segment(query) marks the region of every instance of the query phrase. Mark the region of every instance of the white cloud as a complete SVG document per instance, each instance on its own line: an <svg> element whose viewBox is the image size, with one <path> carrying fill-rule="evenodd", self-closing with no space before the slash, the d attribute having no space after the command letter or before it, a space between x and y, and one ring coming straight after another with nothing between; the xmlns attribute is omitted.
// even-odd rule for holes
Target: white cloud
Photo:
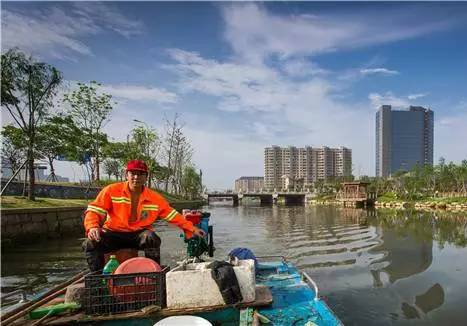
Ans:
<svg viewBox="0 0 467 326"><path fill-rule="evenodd" d="M227 28L225 35L236 53L243 57L255 62L273 53L286 57L294 55L302 55L313 54L333 50L339 42L343 42L356 32L357 26L350 24L335 24L334 22L313 16L307 16L283 17L270 14L262 7L255 4L249 4L243 5L235 4L224 8L224 16Z"/></svg>
<svg viewBox="0 0 467 326"><path fill-rule="evenodd" d="M254 139L247 139L240 134L228 132L218 133L213 134L211 130L204 128L186 127L185 131L193 146L195 148L194 161L203 171L203 183L212 189L219 188L233 188L235 179L243 175L252 175L263 176L263 158L264 148L262 143Z"/></svg>
<svg viewBox="0 0 467 326"><path fill-rule="evenodd" d="M161 103L172 104L177 102L178 98L177 94L166 90L162 88L149 87L145 86L127 85L104 85L101 87L101 91L112 95L116 98L138 101L151 101Z"/></svg>
<svg viewBox="0 0 467 326"><path fill-rule="evenodd" d="M219 100L218 109L236 114L248 114L247 122L242 124L241 129L248 141L254 141L261 148L275 144L283 145L294 144L298 146L312 145L317 146L346 146L352 148L359 164L367 171L369 166L368 148L372 145L368 133L370 129L372 110L366 105L357 105L337 101L334 96L334 88L329 81L322 78L314 77L299 80L291 79L278 68L274 68L259 64L230 62L226 63L202 58L199 54L173 49L170 53L175 62L171 69L180 75L180 88L185 90L215 97ZM242 153L241 143L235 143L229 146L239 145L234 151ZM255 163L262 167L262 158ZM210 149L215 145L205 145ZM216 133L216 139L220 135Z"/></svg>
<svg viewBox="0 0 467 326"><path fill-rule="evenodd" d="M28 53L42 57L52 57L63 59L74 60L74 55L92 55L92 49L82 41L83 38L110 30L118 33L126 37L140 33L143 27L141 22L127 19L111 6L103 3L78 2L64 5L55 4L43 10L33 10L26 12L2 8L2 49L5 50L16 47Z"/></svg>
<svg viewBox="0 0 467 326"><path fill-rule="evenodd" d="M295 56L315 55L337 50L358 47L413 38L422 35L435 31L445 29L456 22L445 19L431 18L424 16L424 20L419 19L419 11L413 11L402 8L394 9L388 9L382 17L379 11L376 13L366 9L356 14L343 14L338 16L316 15L277 15L267 11L264 6L253 4L240 4L236 3L224 7L224 17L226 24L225 37L237 55L251 62L262 62L263 58L274 54L283 59Z"/></svg>
<svg viewBox="0 0 467 326"><path fill-rule="evenodd" d="M363 75L371 75L375 74L390 75L395 75L399 74L399 72L394 70L390 70L386 68L367 68L365 69L361 69L360 72Z"/></svg>
<svg viewBox="0 0 467 326"><path fill-rule="evenodd" d="M374 93L370 93L368 97L370 101L373 108L378 108L382 105L390 105L396 108L406 108L411 105L409 99L402 97L395 96L392 92L387 92L384 94Z"/></svg>
<svg viewBox="0 0 467 326"><path fill-rule="evenodd" d="M139 35L141 34L144 28L141 21L128 18L108 4L101 2L77 2L73 5L77 8L73 11L79 16L86 17L89 21L93 21L101 27L103 28L112 30L128 38L132 36Z"/></svg>
<svg viewBox="0 0 467 326"><path fill-rule="evenodd" d="M428 93L411 94L406 96L397 96L389 91L383 94L375 93L370 93L367 98L369 99L373 108L378 108L382 105L391 105L396 108L407 108L411 105L421 105L419 101L415 101L428 95Z"/></svg>
<svg viewBox="0 0 467 326"><path fill-rule="evenodd" d="M467 128L465 127L467 124L467 113L465 109L464 111L458 111L450 116L445 116L438 119L437 118L436 110L435 113L434 140L435 142L434 147L435 151L434 156L435 163L440 157L444 157L448 161L459 163L463 160L467 160L467 145L465 141L467 138Z"/></svg>
<svg viewBox="0 0 467 326"><path fill-rule="evenodd" d="M406 97L410 100L416 100L416 99L424 97L428 95L428 93L419 93L415 94L411 94Z"/></svg>
<svg viewBox="0 0 467 326"><path fill-rule="evenodd" d="M320 67L315 63L311 62L310 60L306 60L302 58L303 59L293 59L285 60L282 65L282 70L288 75L292 77L299 77L320 76L318 75L324 76L329 75L330 71L327 70Z"/></svg>
<svg viewBox="0 0 467 326"><path fill-rule="evenodd" d="M64 25L63 29L58 27L54 22L49 21L49 17L42 17L36 18L15 13L7 10L2 10L2 37L3 49L8 49L17 47L26 52L34 54L45 53L55 57L62 58L68 53L72 52L84 55L90 55L92 52L90 48L75 37L81 34L92 33L85 23L84 27L81 23L68 24ZM68 18L61 10L57 9L49 14L53 16L59 12L63 13L62 22Z"/></svg>
<svg viewBox="0 0 467 326"><path fill-rule="evenodd" d="M283 87L288 86L281 83L281 77L279 73L265 66L261 66L248 64L222 63L215 60L208 60L195 53L188 52L176 49L173 49L168 52L177 63L170 68L180 76L180 89L187 91L195 91L210 95L219 97L221 101L219 109L227 111L259 111L266 112L277 111L281 109L289 91Z"/></svg>

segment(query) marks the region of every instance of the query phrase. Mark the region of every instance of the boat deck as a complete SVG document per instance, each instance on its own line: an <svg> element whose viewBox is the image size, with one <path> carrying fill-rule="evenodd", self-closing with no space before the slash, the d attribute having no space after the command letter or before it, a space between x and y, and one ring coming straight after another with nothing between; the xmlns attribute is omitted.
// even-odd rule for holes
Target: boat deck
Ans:
<svg viewBox="0 0 467 326"><path fill-rule="evenodd" d="M297 269L291 265L284 262L270 262L259 265L257 273L257 283L264 285L271 289L273 297L273 302L271 306L259 308L259 313L271 320L273 325L282 325L286 326L293 325L322 325L333 326L342 324L332 312L325 302L321 299L317 298L315 290L303 281Z"/></svg>
<svg viewBox="0 0 467 326"><path fill-rule="evenodd" d="M221 305L204 307L176 309L172 308L165 308L161 309L155 306L150 306L136 312L103 315L89 316L81 311L60 316L52 316L43 321L42 325L61 325L84 324L89 324L113 321L114 322L118 321L122 322L130 320L139 320L138 325L146 325L145 320L151 321L153 326L153 321L167 316L184 315L194 315L229 309L232 308L237 310L249 307L258 307L270 305L273 300L270 289L264 285L257 285L255 294L256 300L252 302L233 305ZM17 326L30 325L33 321L26 319L16 321L13 325Z"/></svg>

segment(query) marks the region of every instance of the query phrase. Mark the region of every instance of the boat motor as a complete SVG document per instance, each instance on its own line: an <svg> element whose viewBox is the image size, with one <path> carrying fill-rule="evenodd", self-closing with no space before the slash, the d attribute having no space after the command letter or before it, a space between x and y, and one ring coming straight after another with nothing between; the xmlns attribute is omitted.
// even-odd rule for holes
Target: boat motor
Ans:
<svg viewBox="0 0 467 326"><path fill-rule="evenodd" d="M188 239L184 235L184 240L187 245L187 256L190 258L196 258L200 259L200 256L207 253L209 257L213 257L215 251L213 237L213 226L209 225L210 217L210 213L193 210L192 211L184 212L184 216L186 220L191 221L193 225L201 229L205 232L205 237L200 237L194 236Z"/></svg>

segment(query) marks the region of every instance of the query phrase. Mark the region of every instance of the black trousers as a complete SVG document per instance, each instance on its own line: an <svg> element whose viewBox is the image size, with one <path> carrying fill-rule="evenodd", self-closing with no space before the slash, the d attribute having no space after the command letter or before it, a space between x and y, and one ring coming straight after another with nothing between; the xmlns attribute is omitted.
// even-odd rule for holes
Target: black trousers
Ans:
<svg viewBox="0 0 467 326"><path fill-rule="evenodd" d="M83 242L83 247L88 265L91 271L101 271L104 267L104 254L121 249L132 248L130 249L144 250L146 257L152 259L160 265L160 249L161 241L155 232L148 230L143 230L135 232L118 232L106 230L104 229L101 234L101 238L98 242L93 240L87 239Z"/></svg>

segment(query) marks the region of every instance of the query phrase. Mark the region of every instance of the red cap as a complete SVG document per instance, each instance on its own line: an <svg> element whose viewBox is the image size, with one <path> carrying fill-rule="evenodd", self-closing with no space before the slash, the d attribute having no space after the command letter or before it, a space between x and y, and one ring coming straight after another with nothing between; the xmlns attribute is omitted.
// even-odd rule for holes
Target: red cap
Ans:
<svg viewBox="0 0 467 326"><path fill-rule="evenodd" d="M127 163L126 171L136 171L134 170L142 171L147 173L148 172L148 168L145 162L141 160L132 160Z"/></svg>

